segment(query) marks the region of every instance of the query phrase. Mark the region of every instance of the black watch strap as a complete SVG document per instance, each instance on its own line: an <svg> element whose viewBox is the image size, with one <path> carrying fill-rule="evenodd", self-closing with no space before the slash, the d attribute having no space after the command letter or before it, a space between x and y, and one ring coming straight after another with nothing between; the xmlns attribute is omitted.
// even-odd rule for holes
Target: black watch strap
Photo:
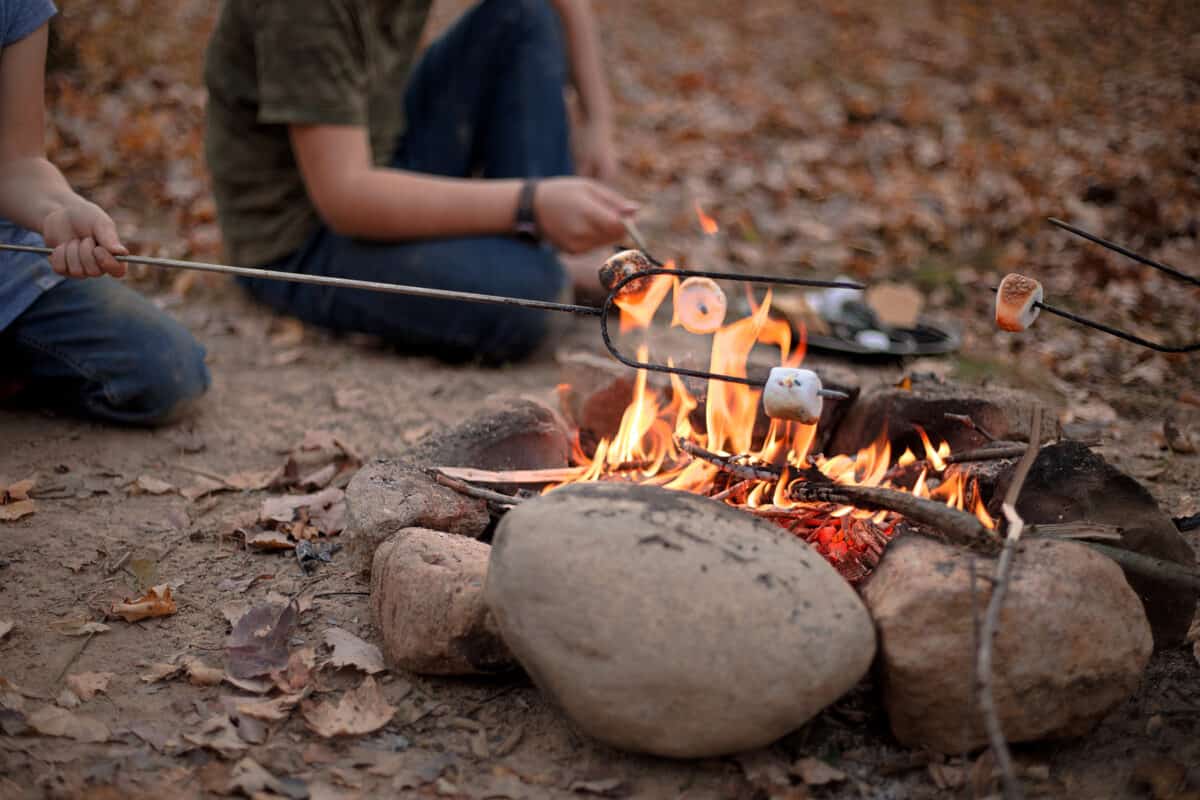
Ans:
<svg viewBox="0 0 1200 800"><path fill-rule="evenodd" d="M537 238L539 234L537 222L534 210L534 200L538 181L534 179L529 179L522 185L518 199L518 204L514 229L517 234L533 238Z"/></svg>

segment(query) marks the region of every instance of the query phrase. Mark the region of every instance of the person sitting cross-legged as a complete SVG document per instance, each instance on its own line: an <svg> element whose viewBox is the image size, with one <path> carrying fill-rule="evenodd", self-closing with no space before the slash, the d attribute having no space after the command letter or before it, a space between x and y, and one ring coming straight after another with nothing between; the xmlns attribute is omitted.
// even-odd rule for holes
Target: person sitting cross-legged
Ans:
<svg viewBox="0 0 1200 800"><path fill-rule="evenodd" d="M0 0L0 243L55 248L49 260L41 254L0 250L0 393L8 400L19 400L62 409L105 422L157 425L177 417L190 401L204 393L210 383L203 350L186 329L138 293L113 279L124 275L124 266L112 256L125 253L110 215L72 190L60 171L45 158L43 89L49 20L56 11L50 0Z"/></svg>
<svg viewBox="0 0 1200 800"><path fill-rule="evenodd" d="M623 219L637 206L604 183L615 171L611 110L590 8L585 0L482 0L433 43L418 61L414 57L430 3L426 0L226 0L207 51L205 78L210 93L205 147L228 257L238 265L544 300L558 300L569 286L556 252L579 253L614 243L624 235ZM527 355L547 336L548 312L245 278L250 293L273 309L334 330L373 333L401 347L453 360L512 361ZM569 76L577 89L585 122L577 134L581 176L575 175L564 89Z"/></svg>

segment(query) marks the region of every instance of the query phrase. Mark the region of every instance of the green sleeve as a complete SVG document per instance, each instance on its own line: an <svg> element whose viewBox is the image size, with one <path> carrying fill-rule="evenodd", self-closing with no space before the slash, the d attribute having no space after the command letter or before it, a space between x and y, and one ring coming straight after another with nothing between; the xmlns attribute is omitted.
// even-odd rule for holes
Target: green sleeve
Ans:
<svg viewBox="0 0 1200 800"><path fill-rule="evenodd" d="M351 5L343 0L309 0L303 3L294 3L287 0L263 0L256 4L254 34L259 100L258 122L272 124L300 124L367 125L368 85L361 24Z"/></svg>

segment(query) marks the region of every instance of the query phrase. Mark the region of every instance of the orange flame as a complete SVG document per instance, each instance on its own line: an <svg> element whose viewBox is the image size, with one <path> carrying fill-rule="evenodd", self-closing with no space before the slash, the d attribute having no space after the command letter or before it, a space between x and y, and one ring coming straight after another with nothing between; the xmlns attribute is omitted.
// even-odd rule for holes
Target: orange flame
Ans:
<svg viewBox="0 0 1200 800"><path fill-rule="evenodd" d="M701 227L701 228L706 235L715 235L719 230L719 226L715 219L707 214L701 207L698 201L693 205Z"/></svg>
<svg viewBox="0 0 1200 800"><path fill-rule="evenodd" d="M628 480L719 497L723 502L772 519L810 542L851 579L870 573L865 563L878 558L899 517L891 512L794 500L793 487L808 479L804 472L814 468L835 484L903 489L892 481L912 472L901 469L918 463L918 456L907 449L895 459L886 428L871 444L856 453L827 456L812 453L817 426L759 417L761 390L753 386L709 379L703 398L698 398L680 376L671 374L669 389L650 386L647 371L639 371L631 400L613 437L601 440L593 453L585 453L576 442L574 458L586 471L573 481ZM805 332L801 328L797 344L788 323L770 316L773 294L768 289L760 299L750 294L750 313L723 326L712 335L708 366L711 372L746 378L750 356L758 347L776 350L779 365L796 366L804 359ZM944 441L935 447L924 429L914 426L922 443L924 467L908 491L917 496L935 499L974 515L992 531L997 525L985 509L976 484L949 467L950 446ZM649 329L663 303L677 291L678 278L659 274L639 294L617 299L623 331ZM697 205L696 211L706 229L716 224ZM649 348L643 344L637 351L639 360L649 361ZM743 478L738 467L753 468L753 478ZM691 455L698 447L713 455L702 458ZM676 441L691 443L686 451Z"/></svg>

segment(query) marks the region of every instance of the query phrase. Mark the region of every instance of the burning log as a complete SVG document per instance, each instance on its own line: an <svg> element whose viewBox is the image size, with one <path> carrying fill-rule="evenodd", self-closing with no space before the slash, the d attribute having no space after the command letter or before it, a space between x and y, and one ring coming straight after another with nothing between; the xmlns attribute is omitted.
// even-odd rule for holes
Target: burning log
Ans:
<svg viewBox="0 0 1200 800"><path fill-rule="evenodd" d="M933 529L942 534L949 541L977 549L994 552L998 549L999 543L994 534L973 514L953 508L939 501L888 488L812 482L794 482L789 488L789 499L806 502L821 502L853 506L866 510L888 510L902 515L910 521Z"/></svg>
<svg viewBox="0 0 1200 800"><path fill-rule="evenodd" d="M782 472L780 468L764 464L757 465L739 462L740 456L722 456L688 440L677 438L675 442L678 448L687 454L711 464L720 470L743 480L774 482L780 479Z"/></svg>

